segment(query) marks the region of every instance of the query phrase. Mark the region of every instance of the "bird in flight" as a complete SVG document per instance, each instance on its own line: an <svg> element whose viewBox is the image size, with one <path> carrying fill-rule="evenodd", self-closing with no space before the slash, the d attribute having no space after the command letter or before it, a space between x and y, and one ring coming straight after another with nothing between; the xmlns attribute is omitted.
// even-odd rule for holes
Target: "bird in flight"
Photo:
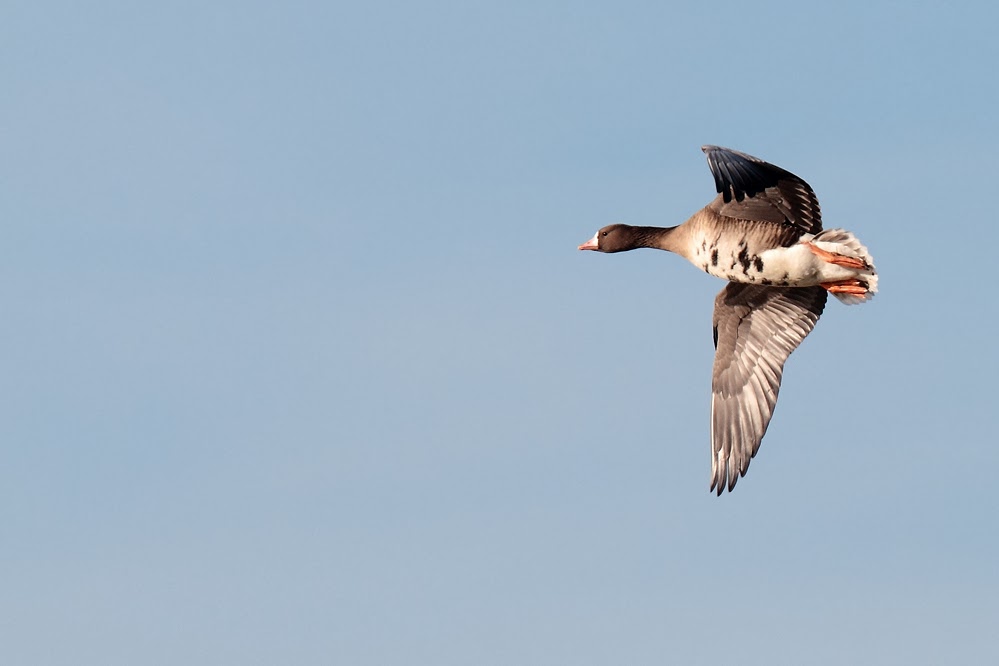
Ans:
<svg viewBox="0 0 999 666"><path fill-rule="evenodd" d="M869 252L851 232L841 229L823 230L818 199L810 186L798 176L753 156L718 146L702 147L715 181L717 197L682 224L667 228L614 224L601 229L578 249L612 253L650 247L677 253L707 273L729 281L715 299L713 322L715 353L712 377L711 420L712 471L710 489L720 495L725 489L732 490L755 456L772 417L779 391L785 361L815 326L830 294L848 305L868 301L877 291L877 272Z"/></svg>

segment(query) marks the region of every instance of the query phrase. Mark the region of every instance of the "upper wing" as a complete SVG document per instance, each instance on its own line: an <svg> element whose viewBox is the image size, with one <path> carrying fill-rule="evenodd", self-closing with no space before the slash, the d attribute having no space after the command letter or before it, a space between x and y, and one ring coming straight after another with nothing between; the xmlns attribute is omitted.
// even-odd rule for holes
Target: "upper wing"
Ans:
<svg viewBox="0 0 999 666"><path fill-rule="evenodd" d="M716 352L713 366L711 416L712 468L711 488L720 495L725 488L733 489L739 477L745 475L751 459L758 450L771 418L778 395L784 362L814 327L826 303L827 291L821 287L792 288L766 287L742 283L729 283L716 297L713 321Z"/></svg>
<svg viewBox="0 0 999 666"><path fill-rule="evenodd" d="M821 214L816 195L805 181L785 170L752 156L736 151L716 146L703 146L719 195L708 207L721 215L737 219L771 222L793 226L805 233L816 233L822 229Z"/></svg>

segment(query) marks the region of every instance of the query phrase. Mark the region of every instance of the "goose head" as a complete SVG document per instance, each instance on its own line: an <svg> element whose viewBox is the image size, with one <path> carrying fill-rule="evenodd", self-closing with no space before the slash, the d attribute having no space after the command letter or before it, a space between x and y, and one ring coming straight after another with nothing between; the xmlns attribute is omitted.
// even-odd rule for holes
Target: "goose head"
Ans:
<svg viewBox="0 0 999 666"><path fill-rule="evenodd" d="M630 250L643 246L642 241L638 232L638 228L623 224L613 224L602 228L588 241L578 246L578 250L593 250L606 253L612 253Z"/></svg>

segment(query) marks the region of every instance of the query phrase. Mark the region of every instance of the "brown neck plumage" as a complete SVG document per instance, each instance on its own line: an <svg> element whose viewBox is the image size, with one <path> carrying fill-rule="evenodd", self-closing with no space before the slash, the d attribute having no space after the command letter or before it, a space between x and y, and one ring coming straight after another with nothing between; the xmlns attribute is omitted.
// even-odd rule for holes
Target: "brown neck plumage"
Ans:
<svg viewBox="0 0 999 666"><path fill-rule="evenodd" d="M679 234L675 233L679 227L668 227L632 226L633 248L650 248L664 250L673 252L677 252L677 243Z"/></svg>

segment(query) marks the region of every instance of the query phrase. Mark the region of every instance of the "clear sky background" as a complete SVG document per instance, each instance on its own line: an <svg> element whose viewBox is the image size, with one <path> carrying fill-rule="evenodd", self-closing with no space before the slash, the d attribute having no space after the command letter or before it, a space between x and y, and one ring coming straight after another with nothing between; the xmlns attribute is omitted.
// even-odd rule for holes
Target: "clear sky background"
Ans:
<svg viewBox="0 0 999 666"><path fill-rule="evenodd" d="M831 664L994 663L999 661L999 437L997 431L996 167L999 48L996 3L862 2L587 2L40 2L7 1L0 10L0 343L0 662L13 665L148 664ZM826 225L852 228L878 260L881 293L871 303L849 308L835 301L786 367L784 391L760 453L732 495L708 494L712 298L723 285L677 257L651 251L599 256L575 248L606 223L677 225L713 197L713 182L699 147L707 142L744 150L802 175L820 196Z"/></svg>

